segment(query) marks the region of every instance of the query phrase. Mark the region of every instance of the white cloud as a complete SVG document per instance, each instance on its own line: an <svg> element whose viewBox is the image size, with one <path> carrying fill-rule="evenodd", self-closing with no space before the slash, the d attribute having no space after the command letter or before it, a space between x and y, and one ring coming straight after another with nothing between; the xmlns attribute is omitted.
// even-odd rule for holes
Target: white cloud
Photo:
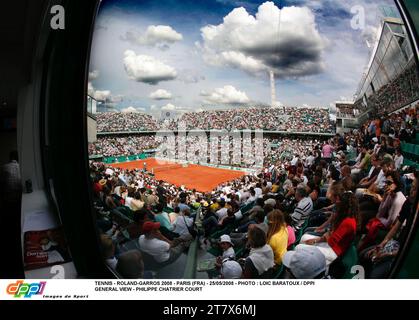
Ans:
<svg viewBox="0 0 419 320"><path fill-rule="evenodd" d="M177 109L178 108L174 105L170 103L168 103L168 104L162 107L161 110L168 111L173 111Z"/></svg>
<svg viewBox="0 0 419 320"><path fill-rule="evenodd" d="M88 95L89 95L98 101L102 102L106 101L107 105L110 106L114 106L118 103L122 102L124 97L123 95L112 95L110 90L96 90L93 86L91 82L88 82Z"/></svg>
<svg viewBox="0 0 419 320"><path fill-rule="evenodd" d="M251 102L246 93L238 90L234 87L230 85L227 85L222 88L215 89L212 93L201 92L201 96L205 97L204 102L211 104L245 104Z"/></svg>
<svg viewBox="0 0 419 320"><path fill-rule="evenodd" d="M172 94L168 91L163 89L159 89L151 93L149 97L152 99L157 100L168 100L172 98Z"/></svg>
<svg viewBox="0 0 419 320"><path fill-rule="evenodd" d="M168 111L176 113L179 113L191 111L193 110L187 107L184 107L176 106L170 103L168 103L160 108L160 111Z"/></svg>
<svg viewBox="0 0 419 320"><path fill-rule="evenodd" d="M209 25L200 29L203 40L202 48L204 61L212 65L224 65L241 69L250 73L257 73L265 70L272 69L281 77L298 77L321 73L324 68L322 57L323 51L327 44L327 40L319 34L315 21L315 17L312 11L306 7L285 7L281 10L272 2L266 2L259 6L258 11L255 16L250 15L243 7L237 8L230 12L224 19L222 24L216 25ZM279 26L279 16L282 20Z"/></svg>
<svg viewBox="0 0 419 320"><path fill-rule="evenodd" d="M95 90L93 96L94 98L99 101L104 101L110 98L111 96L111 91L107 90Z"/></svg>
<svg viewBox="0 0 419 320"><path fill-rule="evenodd" d="M243 53L235 51L228 51L226 52L222 52L221 55L226 64L234 68L239 68L250 73L257 73L263 71L267 71L268 68L264 65L262 61L252 58L254 57L245 56Z"/></svg>
<svg viewBox="0 0 419 320"><path fill-rule="evenodd" d="M89 81L94 80L98 78L100 73L99 74L99 70L96 70L89 72Z"/></svg>
<svg viewBox="0 0 419 320"><path fill-rule="evenodd" d="M121 112L126 113L135 113L144 112L145 110L145 108L140 107L136 107L130 106L129 107L121 109Z"/></svg>
<svg viewBox="0 0 419 320"><path fill-rule="evenodd" d="M121 39L137 45L157 46L161 49L168 49L169 45L182 40L183 38L182 34L179 33L169 26L159 25L150 25L145 32L141 32L136 30L132 31L127 31Z"/></svg>
<svg viewBox="0 0 419 320"><path fill-rule="evenodd" d="M145 55L136 55L134 51L130 50L126 50L124 54L124 64L125 70L130 79L134 80L138 82L143 82L151 85L155 85L162 81L174 80L177 76L176 70L172 67L167 65L151 56Z"/></svg>

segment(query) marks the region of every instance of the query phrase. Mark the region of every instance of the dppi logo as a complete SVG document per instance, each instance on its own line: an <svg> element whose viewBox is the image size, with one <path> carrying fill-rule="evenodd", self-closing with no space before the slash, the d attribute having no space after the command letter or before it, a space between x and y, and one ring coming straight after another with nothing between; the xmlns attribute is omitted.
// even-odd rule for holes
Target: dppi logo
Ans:
<svg viewBox="0 0 419 320"><path fill-rule="evenodd" d="M7 290L7 294L14 295L14 297L19 298L23 296L25 298L31 298L33 294L34 295L42 294L45 288L46 282L32 283L31 284L25 283L24 284L22 280L20 280L15 283L9 284L6 290Z"/></svg>

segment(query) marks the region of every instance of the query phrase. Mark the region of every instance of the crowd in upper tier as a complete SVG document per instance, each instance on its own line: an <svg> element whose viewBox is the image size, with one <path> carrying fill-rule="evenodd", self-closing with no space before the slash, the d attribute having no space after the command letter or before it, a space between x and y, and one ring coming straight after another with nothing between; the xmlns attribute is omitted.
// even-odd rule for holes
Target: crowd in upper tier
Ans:
<svg viewBox="0 0 419 320"><path fill-rule="evenodd" d="M253 107L244 109L232 109L220 111L214 110L208 111L184 113L179 119L163 119L158 121L151 116L141 113L97 113L98 132L154 131L161 128L173 130L177 130L183 122L187 130L196 129L210 130L211 129L239 129L261 129L271 131L306 132L321 133L333 133L335 129L333 124L329 118L329 113L327 109L311 108L293 108L289 107L271 108L257 108Z"/></svg>

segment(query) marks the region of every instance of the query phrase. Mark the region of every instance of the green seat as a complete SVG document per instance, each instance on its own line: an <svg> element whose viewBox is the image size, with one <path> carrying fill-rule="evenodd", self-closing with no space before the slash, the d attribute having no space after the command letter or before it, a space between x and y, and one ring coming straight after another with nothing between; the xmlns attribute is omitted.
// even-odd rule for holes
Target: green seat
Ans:
<svg viewBox="0 0 419 320"><path fill-rule="evenodd" d="M242 258L246 248L247 247L244 246L240 247L236 247L234 248L236 256L236 259Z"/></svg>
<svg viewBox="0 0 419 320"><path fill-rule="evenodd" d="M406 152L410 154L410 155L414 155L415 153L415 145L408 143L407 146Z"/></svg>
<svg viewBox="0 0 419 320"><path fill-rule="evenodd" d="M229 235L234 229L234 225L228 225L228 226L224 228L221 230L215 232L210 235L209 238L213 239L217 239L221 237L221 236L225 234Z"/></svg>
<svg viewBox="0 0 419 320"><path fill-rule="evenodd" d="M222 254L222 250L218 247L212 247L208 249L207 252L216 257L221 255Z"/></svg>
<svg viewBox="0 0 419 320"><path fill-rule="evenodd" d="M275 270L275 272L273 274L273 279L279 279L281 276L284 270L284 268L282 264Z"/></svg>
<svg viewBox="0 0 419 320"><path fill-rule="evenodd" d="M357 249L356 248L354 244L352 244L345 253L342 258L342 263L344 267L345 272L343 276L343 279L352 279L354 275L354 274L350 273L353 266L358 265L359 262Z"/></svg>
<svg viewBox="0 0 419 320"><path fill-rule="evenodd" d="M403 164L403 165L413 167L417 169L419 169L419 163L416 162L408 159L406 158L405 157Z"/></svg>
<svg viewBox="0 0 419 320"><path fill-rule="evenodd" d="M173 208L167 207L167 206L162 210L167 213L171 213L174 212Z"/></svg>
<svg viewBox="0 0 419 320"><path fill-rule="evenodd" d="M240 209L243 215L245 214L253 208L255 203L253 202L250 203L241 207Z"/></svg>

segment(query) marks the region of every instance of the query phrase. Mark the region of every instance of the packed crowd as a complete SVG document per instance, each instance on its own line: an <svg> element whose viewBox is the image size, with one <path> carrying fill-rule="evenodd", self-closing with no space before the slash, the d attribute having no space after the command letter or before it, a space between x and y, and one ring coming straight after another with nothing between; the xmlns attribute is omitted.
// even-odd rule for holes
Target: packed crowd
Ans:
<svg viewBox="0 0 419 320"><path fill-rule="evenodd" d="M231 165L237 167L246 167L246 163L251 161L253 163L257 154L264 156L260 163L275 163L280 160L295 160L295 156L306 158L316 145L318 149L323 139L297 138L284 137L276 138L263 138L263 154L258 154L256 143L254 136L248 143L241 139L239 150L234 147L234 140L231 136L228 143L229 149L228 154L224 155L222 150L223 144L222 139L218 138L216 151L219 161L217 164L224 165ZM132 135L121 137L99 137L97 141L93 143L89 143L89 154L92 156L97 155L101 155L105 157L116 157L135 155L140 154L147 150L157 150L162 146L163 142L154 135ZM180 143L185 144L188 158L189 161L197 163L202 160L202 153L204 149L202 145L203 141L196 138L188 138L183 141L176 140L175 148L179 148ZM214 139L210 140L208 136L207 142L207 153L209 156L211 149L211 143L214 143ZM237 150L240 153L236 154Z"/></svg>
<svg viewBox="0 0 419 320"><path fill-rule="evenodd" d="M334 127L329 118L329 113L327 109L309 108L292 108L288 107L274 108L253 108L243 109L234 109L219 111L218 110L185 113L178 119L170 119L157 121L149 115L138 113L97 113L98 132L137 131L154 131L160 128L173 130L177 130L182 122L186 125L186 130L196 129L207 130L213 129L217 130L226 129L230 130L235 129L257 129L273 131L305 132L320 133L334 133Z"/></svg>
<svg viewBox="0 0 419 320"><path fill-rule="evenodd" d="M155 119L150 115L142 113L129 113L110 112L106 113L96 113L97 121L97 132L116 132L139 131L153 131L158 130L158 125Z"/></svg>
<svg viewBox="0 0 419 320"><path fill-rule="evenodd" d="M368 107L375 109L381 115L385 115L419 99L419 78L416 64L412 63L412 65L408 66L399 77L388 83L383 86L368 98L367 101ZM360 99L358 105L362 104Z"/></svg>
<svg viewBox="0 0 419 320"><path fill-rule="evenodd" d="M211 275L224 278L268 278L277 277L300 278L340 278L345 276L344 256L356 251L356 264L362 264L368 278L382 278L386 276L405 236L404 228L412 218L411 214L416 195L418 174L414 169L403 167L403 156L400 151L400 143L415 136L418 125L418 109L399 113L388 118L371 120L360 129L323 142L313 141L300 143L299 149L293 148L293 157L266 163L262 171L220 185L211 193L202 193L155 180L153 176L140 170L121 170L107 167L100 163L91 163L91 173L98 215L97 226L101 233L104 256L108 264L113 267L124 277L147 277L146 272L173 263L187 249L195 234L194 223L200 222L202 231L201 242L203 247L219 250ZM136 260L137 273L133 272L132 263L125 262ZM389 128L382 128L386 122Z"/></svg>
<svg viewBox="0 0 419 320"><path fill-rule="evenodd" d="M355 108L353 104L349 105L338 104L336 105L337 109L337 115L338 117L355 118L360 115L360 110L356 108Z"/></svg>
<svg viewBox="0 0 419 320"><path fill-rule="evenodd" d="M146 150L154 149L160 145L156 140L154 135L143 135L139 136L131 135L130 136L118 137L99 137L95 143L89 143L89 155L101 155L105 157L114 157L136 155L143 153Z"/></svg>
<svg viewBox="0 0 419 320"><path fill-rule="evenodd" d="M179 120L172 120L167 127L173 130L177 129L179 122L186 123L186 130L197 129L207 130L212 129L218 130L227 129L231 130L256 129L274 131L306 132L323 133L329 133L333 132L333 125L330 120L328 110L315 108L298 108L283 107L279 108L259 108L216 110L187 113L183 114Z"/></svg>

